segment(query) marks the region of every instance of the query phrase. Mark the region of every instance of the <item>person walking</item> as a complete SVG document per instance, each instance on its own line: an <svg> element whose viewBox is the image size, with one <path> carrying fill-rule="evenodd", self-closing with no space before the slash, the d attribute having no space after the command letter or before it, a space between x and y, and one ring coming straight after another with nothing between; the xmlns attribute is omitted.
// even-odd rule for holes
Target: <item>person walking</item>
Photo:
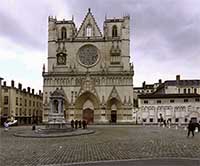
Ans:
<svg viewBox="0 0 200 166"><path fill-rule="evenodd" d="M74 126L74 120L72 118L71 123L71 127L73 130Z"/></svg>
<svg viewBox="0 0 200 166"><path fill-rule="evenodd" d="M79 128L78 127L78 120L75 120L75 129Z"/></svg>
<svg viewBox="0 0 200 166"><path fill-rule="evenodd" d="M79 123L79 128L82 128L82 123L80 119L78 123Z"/></svg>
<svg viewBox="0 0 200 166"><path fill-rule="evenodd" d="M82 125L83 125L83 129L86 129L86 122L87 121L83 120Z"/></svg>
<svg viewBox="0 0 200 166"><path fill-rule="evenodd" d="M191 119L188 125L188 133L187 137L191 136L190 135L190 132L192 132L192 136L194 137L195 126L192 122L192 121Z"/></svg>

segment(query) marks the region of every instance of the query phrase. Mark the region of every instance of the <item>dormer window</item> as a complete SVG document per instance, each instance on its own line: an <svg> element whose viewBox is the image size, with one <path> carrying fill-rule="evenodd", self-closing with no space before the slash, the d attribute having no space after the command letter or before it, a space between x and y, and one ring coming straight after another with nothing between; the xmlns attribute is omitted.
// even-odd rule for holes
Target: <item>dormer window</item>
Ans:
<svg viewBox="0 0 200 166"><path fill-rule="evenodd" d="M86 29L86 35L87 37L91 37L92 35L92 26L90 25L88 25Z"/></svg>
<svg viewBox="0 0 200 166"><path fill-rule="evenodd" d="M118 36L117 31L117 26L115 24L112 28L112 37L117 37Z"/></svg>
<svg viewBox="0 0 200 166"><path fill-rule="evenodd" d="M61 38L62 40L67 38L67 34L66 29L65 27L62 27L61 32Z"/></svg>

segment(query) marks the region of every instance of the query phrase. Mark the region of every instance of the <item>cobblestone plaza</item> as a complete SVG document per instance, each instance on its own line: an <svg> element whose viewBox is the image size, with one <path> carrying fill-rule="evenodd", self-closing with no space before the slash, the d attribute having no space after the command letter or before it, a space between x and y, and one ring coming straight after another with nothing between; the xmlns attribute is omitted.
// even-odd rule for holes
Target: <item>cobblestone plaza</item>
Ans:
<svg viewBox="0 0 200 166"><path fill-rule="evenodd" d="M200 159L200 134L196 133L194 138L186 138L187 131L182 128L177 129L173 128L163 128L155 126L117 126L89 126L89 128L96 131L94 134L70 137L48 138L26 138L13 136L13 134L22 130L27 131L31 131L31 126L16 127L12 127L8 132L4 132L3 128L0 129L1 133L0 148L0 162L2 166L19 165L44 165L73 163L97 161L117 160L136 159L150 159L175 158Z"/></svg>

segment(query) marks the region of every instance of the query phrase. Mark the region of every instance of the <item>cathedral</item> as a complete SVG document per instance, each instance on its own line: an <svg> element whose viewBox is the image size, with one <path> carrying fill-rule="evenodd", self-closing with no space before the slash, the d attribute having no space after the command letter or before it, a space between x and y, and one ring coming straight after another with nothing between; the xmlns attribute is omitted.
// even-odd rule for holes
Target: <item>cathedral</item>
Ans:
<svg viewBox="0 0 200 166"><path fill-rule="evenodd" d="M43 102L44 106L43 117L43 123L48 122L48 114L50 110L51 102L50 97L57 92L61 92L64 97L64 103L62 103L64 115L66 121L77 120L81 120L85 119L89 124L116 123L123 123L132 122L133 96L133 77L134 73L133 66L130 62L130 16L124 16L121 18L105 18L103 25L103 31L102 33L90 9L88 11L79 28L77 28L73 19L69 20L58 20L52 17L49 17L48 22L48 68L43 67Z"/></svg>

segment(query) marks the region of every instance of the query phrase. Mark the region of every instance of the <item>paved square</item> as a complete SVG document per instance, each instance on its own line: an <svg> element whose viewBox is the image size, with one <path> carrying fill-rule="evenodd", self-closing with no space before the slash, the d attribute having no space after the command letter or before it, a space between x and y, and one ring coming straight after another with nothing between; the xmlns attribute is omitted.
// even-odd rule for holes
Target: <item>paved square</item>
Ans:
<svg viewBox="0 0 200 166"><path fill-rule="evenodd" d="M89 126L90 128L96 130L95 134L86 135L71 137L49 138L25 138L12 136L14 133L21 130L25 131L31 129L30 125L29 127L12 127L8 132L4 132L3 128L0 129L0 165L4 166L16 165L14 166L23 165L44 165L57 164L81 162L109 160L139 159L153 158L196 158L196 159L200 158L200 133L196 133L195 138L186 138L187 131L182 128L177 130L174 128L161 128L154 126L152 127L148 126L144 127L132 126Z"/></svg>

